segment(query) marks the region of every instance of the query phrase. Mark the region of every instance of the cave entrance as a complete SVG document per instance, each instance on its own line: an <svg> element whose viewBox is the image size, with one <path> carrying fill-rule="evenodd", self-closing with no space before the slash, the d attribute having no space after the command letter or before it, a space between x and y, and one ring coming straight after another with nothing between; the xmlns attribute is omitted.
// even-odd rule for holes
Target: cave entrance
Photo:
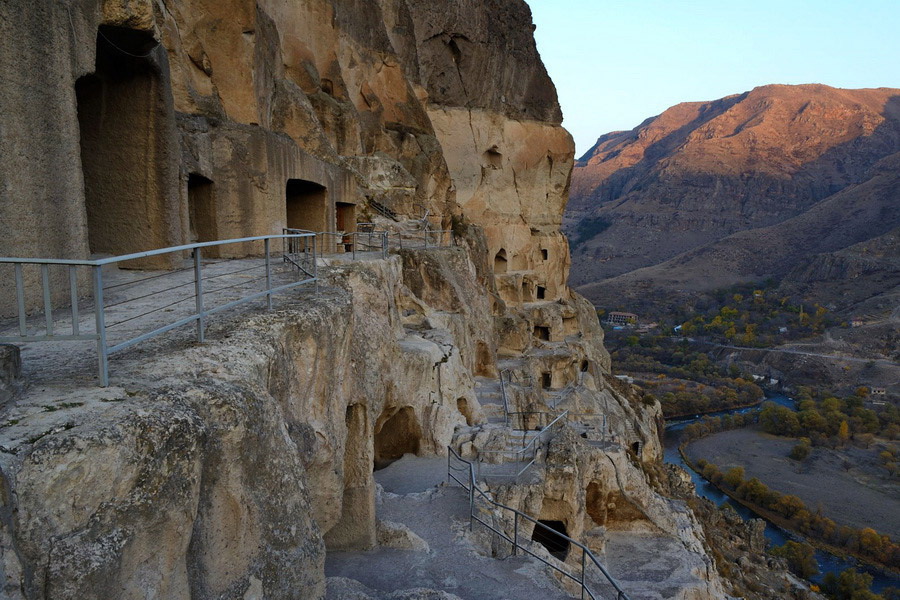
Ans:
<svg viewBox="0 0 900 600"><path fill-rule="evenodd" d="M532 541L539 543L553 556L562 561L566 560L570 547L570 542L563 536L567 536L567 530L565 525L562 521L554 520L539 520L533 531L532 537Z"/></svg>
<svg viewBox="0 0 900 600"><path fill-rule="evenodd" d="M286 223L288 228L317 232L327 231L327 189L323 186L314 182L298 179L289 179L286 184Z"/></svg>
<svg viewBox="0 0 900 600"><path fill-rule="evenodd" d="M472 426L473 422L473 415L466 398L461 397L457 399L457 408L460 413L464 416L467 426Z"/></svg>
<svg viewBox="0 0 900 600"><path fill-rule="evenodd" d="M534 326L533 334L535 338L545 341L550 341L550 328L546 326Z"/></svg>
<svg viewBox="0 0 900 600"><path fill-rule="evenodd" d="M356 205L351 203L335 202L336 231L350 234L356 230ZM344 235L340 242L340 246L339 251L349 252L353 251L354 235Z"/></svg>
<svg viewBox="0 0 900 600"><path fill-rule="evenodd" d="M494 270L495 274L503 274L507 272L508 266L507 252L502 247L495 256L494 263Z"/></svg>
<svg viewBox="0 0 900 600"><path fill-rule="evenodd" d="M188 180L189 243L197 243L217 240L217 230L212 181L198 174L190 174Z"/></svg>
<svg viewBox="0 0 900 600"><path fill-rule="evenodd" d="M78 79L75 84L89 249L91 253L120 255L164 247L176 242L169 225L178 215L167 209L167 198L171 134L171 107L167 100L167 87L161 79L159 67L153 58L158 42L148 33L124 28L101 26L97 35L95 72Z"/></svg>
<svg viewBox="0 0 900 600"><path fill-rule="evenodd" d="M550 389L552 386L552 372L543 372L541 377L542 387L544 389Z"/></svg>
<svg viewBox="0 0 900 600"><path fill-rule="evenodd" d="M380 416L375 426L374 453L374 470L379 470L388 466L407 453L418 454L422 432L412 407L404 407L391 413L387 411Z"/></svg>
<svg viewBox="0 0 900 600"><path fill-rule="evenodd" d="M537 286L536 289L536 295L538 300L544 300L546 297L546 288L542 286Z"/></svg>
<svg viewBox="0 0 900 600"><path fill-rule="evenodd" d="M351 203L338 202L335 204L336 210L336 227L337 231L348 232L353 232L356 228L356 205Z"/></svg>

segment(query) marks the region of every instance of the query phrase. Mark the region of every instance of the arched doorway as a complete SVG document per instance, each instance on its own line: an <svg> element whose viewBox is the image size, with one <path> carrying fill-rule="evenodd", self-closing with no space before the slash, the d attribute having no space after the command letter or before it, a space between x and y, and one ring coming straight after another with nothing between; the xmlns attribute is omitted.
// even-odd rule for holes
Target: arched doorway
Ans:
<svg viewBox="0 0 900 600"><path fill-rule="evenodd" d="M508 266L507 252L502 247L495 256L494 263L494 270L495 274L502 274L507 272Z"/></svg>
<svg viewBox="0 0 900 600"><path fill-rule="evenodd" d="M412 407L404 407L400 409L387 410L379 417L375 429L374 452L374 470L382 469L400 458L407 453L418 454L422 432Z"/></svg>

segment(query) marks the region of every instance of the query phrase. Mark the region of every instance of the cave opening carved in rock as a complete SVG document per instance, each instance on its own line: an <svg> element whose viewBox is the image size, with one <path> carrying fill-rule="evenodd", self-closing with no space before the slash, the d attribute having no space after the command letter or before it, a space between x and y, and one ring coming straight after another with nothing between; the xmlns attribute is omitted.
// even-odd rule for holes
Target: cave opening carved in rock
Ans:
<svg viewBox="0 0 900 600"><path fill-rule="evenodd" d="M457 408L459 412L463 415L468 426L473 426L473 417L471 409L466 398L461 397L457 399Z"/></svg>
<svg viewBox="0 0 900 600"><path fill-rule="evenodd" d="M421 429L412 407L404 407L398 410L394 409L386 410L379 418L376 424L374 446L374 470L378 470L386 467L407 453L418 454L422 435Z"/></svg>
<svg viewBox="0 0 900 600"><path fill-rule="evenodd" d="M181 241L176 235L180 228L173 225L178 221L176 204L168 203L169 181L168 159L174 139L172 128L174 122L168 88L160 73L157 43L148 33L124 28L101 26L97 35L95 72L78 79L75 84L89 249L94 254L125 254L168 246Z"/></svg>
<svg viewBox="0 0 900 600"><path fill-rule="evenodd" d="M601 526L606 523L606 504L605 502L606 496L604 487L600 483L593 481L587 487L585 500L587 513L591 519L596 525Z"/></svg>
<svg viewBox="0 0 900 600"><path fill-rule="evenodd" d="M566 527L562 521L554 520L539 520L533 531L532 540L544 546L550 554L561 561L565 560L570 549L570 544L568 540L563 537L568 535Z"/></svg>
<svg viewBox="0 0 900 600"><path fill-rule="evenodd" d="M327 219L328 215L328 193L325 187L317 183L299 179L288 179L286 186L286 223L288 228L299 229L316 232L328 231Z"/></svg>
<svg viewBox="0 0 900 600"><path fill-rule="evenodd" d="M195 243L213 241L217 240L216 206L215 208L212 181L201 175L191 173L188 179L189 243Z"/></svg>
<svg viewBox="0 0 900 600"><path fill-rule="evenodd" d="M507 252L502 247L495 256L494 263L494 270L495 274L502 274L507 272L508 266Z"/></svg>

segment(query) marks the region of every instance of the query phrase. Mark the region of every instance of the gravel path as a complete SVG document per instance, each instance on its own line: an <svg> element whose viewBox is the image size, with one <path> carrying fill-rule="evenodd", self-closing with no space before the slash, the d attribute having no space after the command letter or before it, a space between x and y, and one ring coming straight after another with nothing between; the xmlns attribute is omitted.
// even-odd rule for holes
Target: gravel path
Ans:
<svg viewBox="0 0 900 600"><path fill-rule="evenodd" d="M378 508L378 519L404 524L429 544L430 552L384 548L363 552L329 552L325 569L327 577L347 577L361 582L372 589L384 592L414 588L428 588L446 591L466 600L561 600L569 598L544 571L545 567L536 560L519 556L500 560L479 554L466 535L468 531L468 502L466 493L460 487L434 486L446 478L446 458L420 458L408 455L376 473L376 481L384 487L385 493Z"/></svg>

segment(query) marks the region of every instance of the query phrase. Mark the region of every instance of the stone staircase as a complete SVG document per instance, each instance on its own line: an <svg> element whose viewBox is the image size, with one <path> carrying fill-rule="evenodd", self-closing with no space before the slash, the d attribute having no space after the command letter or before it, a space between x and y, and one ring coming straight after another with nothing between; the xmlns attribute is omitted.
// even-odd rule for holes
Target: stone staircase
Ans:
<svg viewBox="0 0 900 600"><path fill-rule="evenodd" d="M515 410L515 406L505 406L503 396L503 387L499 379L480 377L476 377L475 392L489 425L505 426L504 438L501 444L492 446L491 449L481 449L476 463L478 479L485 482L518 480L527 472L535 456L535 447L532 443L541 432L536 430L519 430L509 427L510 422L506 410Z"/></svg>
<svg viewBox="0 0 900 600"><path fill-rule="evenodd" d="M507 419L502 396L501 385L498 379L482 377L475 377L475 394L487 418L488 424L505 424Z"/></svg>

